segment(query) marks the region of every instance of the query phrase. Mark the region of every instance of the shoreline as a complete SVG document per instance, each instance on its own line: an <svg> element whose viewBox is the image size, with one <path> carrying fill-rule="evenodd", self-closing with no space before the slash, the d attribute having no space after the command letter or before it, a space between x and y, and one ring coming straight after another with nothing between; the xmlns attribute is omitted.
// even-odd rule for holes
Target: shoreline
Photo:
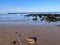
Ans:
<svg viewBox="0 0 60 45"><path fill-rule="evenodd" d="M12 23L17 24L24 24L31 25L29 24L35 25L33 24L38 25L42 25L40 24L45 25L57 25L55 24L59 25L60 23L60 21L56 22L49 22L43 21L39 21L27 20L0 20L0 24L8 24L6 23L10 24L14 24Z"/></svg>

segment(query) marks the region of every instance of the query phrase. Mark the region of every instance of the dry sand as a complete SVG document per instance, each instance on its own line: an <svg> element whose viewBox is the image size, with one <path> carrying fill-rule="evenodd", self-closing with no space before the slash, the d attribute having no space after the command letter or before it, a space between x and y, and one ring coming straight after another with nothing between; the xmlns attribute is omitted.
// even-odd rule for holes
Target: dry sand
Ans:
<svg viewBox="0 0 60 45"><path fill-rule="evenodd" d="M37 44L35 45L60 45L60 27L55 26L51 26L41 25L29 25L17 24L13 25L9 24L0 24L0 45L30 45L22 38L33 37L37 37ZM14 42L15 41L17 42Z"/></svg>

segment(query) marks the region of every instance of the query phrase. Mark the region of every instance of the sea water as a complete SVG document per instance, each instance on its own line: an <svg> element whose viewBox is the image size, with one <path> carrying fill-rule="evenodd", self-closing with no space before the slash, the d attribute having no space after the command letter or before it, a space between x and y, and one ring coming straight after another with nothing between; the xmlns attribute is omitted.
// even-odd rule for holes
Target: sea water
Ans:
<svg viewBox="0 0 60 45"><path fill-rule="evenodd" d="M34 17L30 16L32 17L25 17L26 14L0 14L0 24L26 24L35 25L35 24L39 25L43 24L41 25L55 25L60 24L60 21L56 22L51 22L49 23L45 21L41 21L39 17L38 16L38 20L37 21L33 21L32 18Z"/></svg>

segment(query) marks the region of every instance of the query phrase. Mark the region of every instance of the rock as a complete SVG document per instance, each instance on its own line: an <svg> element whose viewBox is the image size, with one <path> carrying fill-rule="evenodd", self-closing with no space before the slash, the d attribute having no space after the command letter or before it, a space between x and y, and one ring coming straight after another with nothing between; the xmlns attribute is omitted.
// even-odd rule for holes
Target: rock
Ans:
<svg viewBox="0 0 60 45"><path fill-rule="evenodd" d="M56 25L59 26L60 26L60 25Z"/></svg>
<svg viewBox="0 0 60 45"><path fill-rule="evenodd" d="M25 40L30 44L33 45L37 43L37 38L35 37L30 37Z"/></svg>
<svg viewBox="0 0 60 45"><path fill-rule="evenodd" d="M17 44L19 42L17 41L12 41L13 44Z"/></svg>

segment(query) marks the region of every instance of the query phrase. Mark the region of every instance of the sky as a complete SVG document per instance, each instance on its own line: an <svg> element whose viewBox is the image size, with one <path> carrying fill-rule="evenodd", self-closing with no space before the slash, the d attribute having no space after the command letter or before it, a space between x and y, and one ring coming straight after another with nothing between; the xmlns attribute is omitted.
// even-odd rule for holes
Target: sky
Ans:
<svg viewBox="0 0 60 45"><path fill-rule="evenodd" d="M60 0L0 0L0 13L6 12L4 13L9 12L60 12Z"/></svg>

